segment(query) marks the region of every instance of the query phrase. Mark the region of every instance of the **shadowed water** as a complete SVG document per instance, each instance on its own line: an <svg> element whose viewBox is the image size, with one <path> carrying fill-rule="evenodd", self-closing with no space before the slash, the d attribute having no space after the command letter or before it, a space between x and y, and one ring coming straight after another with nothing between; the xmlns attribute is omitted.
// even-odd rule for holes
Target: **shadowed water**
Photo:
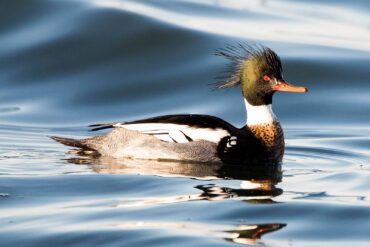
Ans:
<svg viewBox="0 0 370 247"><path fill-rule="evenodd" d="M72 0L68 1L10 1L0 3L0 188L0 246L235 246L239 244L277 246L333 246L368 246L370 241L370 162L370 101L369 94L370 30L369 3L365 1L210 1L119 1ZM227 61L213 55L215 49L234 42L261 43L271 47L282 57L285 80L311 89L308 94L277 93L274 98L274 111L283 125L286 139L285 157L281 166L255 168L209 164L122 160L82 155L49 139L51 135L83 137L94 135L85 128L92 123L135 119L163 114L196 113L216 115L239 127L245 123L245 111L239 89L213 91L211 85L227 66Z"/></svg>

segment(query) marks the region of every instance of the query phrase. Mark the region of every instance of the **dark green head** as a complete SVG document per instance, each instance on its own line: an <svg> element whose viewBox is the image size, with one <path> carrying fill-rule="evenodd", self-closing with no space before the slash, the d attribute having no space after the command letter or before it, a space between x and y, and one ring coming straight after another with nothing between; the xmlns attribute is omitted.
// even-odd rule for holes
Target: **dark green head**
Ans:
<svg viewBox="0 0 370 247"><path fill-rule="evenodd" d="M216 55L224 56L233 62L231 72L227 78L218 84L218 88L224 88L233 87L241 84L241 87L243 95L250 104L255 106L262 105L267 105L272 103L272 97L275 91L306 92L307 88L292 86L284 82L282 75L282 68L281 61L277 54L269 48L263 46L255 47L240 44L237 46L229 46L216 52Z"/></svg>

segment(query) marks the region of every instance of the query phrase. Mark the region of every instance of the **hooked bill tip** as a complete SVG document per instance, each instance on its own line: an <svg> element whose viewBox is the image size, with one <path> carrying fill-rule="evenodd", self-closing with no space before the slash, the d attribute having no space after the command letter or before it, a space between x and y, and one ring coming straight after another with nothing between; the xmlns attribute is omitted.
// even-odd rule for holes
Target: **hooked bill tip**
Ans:
<svg viewBox="0 0 370 247"><path fill-rule="evenodd" d="M301 93L305 93L309 90L305 87L303 87L291 85L285 82L280 81L280 83L279 84L272 87L272 89L276 91L291 92Z"/></svg>

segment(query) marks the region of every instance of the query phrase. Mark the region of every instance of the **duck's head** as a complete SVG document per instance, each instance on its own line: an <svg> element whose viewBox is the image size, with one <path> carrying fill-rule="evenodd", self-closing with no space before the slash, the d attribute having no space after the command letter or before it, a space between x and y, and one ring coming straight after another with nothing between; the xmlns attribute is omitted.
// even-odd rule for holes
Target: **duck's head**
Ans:
<svg viewBox="0 0 370 247"><path fill-rule="evenodd" d="M230 59L233 63L231 74L221 82L217 84L219 88L226 88L241 85L243 95L249 104L256 106L263 105L268 105L272 103L272 96L276 91L295 92L307 92L306 88L291 85L285 82L282 75L282 68L281 61L277 54L269 48L261 46L259 47L254 47L239 44L238 46L228 46L225 48L217 51L216 55L220 55Z"/></svg>

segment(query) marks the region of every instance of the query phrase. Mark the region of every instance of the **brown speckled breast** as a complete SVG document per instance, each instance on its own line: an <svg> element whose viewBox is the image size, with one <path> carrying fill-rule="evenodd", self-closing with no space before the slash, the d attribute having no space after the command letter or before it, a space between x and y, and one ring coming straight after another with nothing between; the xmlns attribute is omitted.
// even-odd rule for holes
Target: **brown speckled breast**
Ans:
<svg viewBox="0 0 370 247"><path fill-rule="evenodd" d="M248 126L248 127L258 140L260 140L262 144L266 147L268 153L266 154L271 157L269 158L276 159L277 161L281 161L283 157L284 153L285 142L284 141L284 135L283 130L279 122L275 121L271 123L270 123L254 125Z"/></svg>

